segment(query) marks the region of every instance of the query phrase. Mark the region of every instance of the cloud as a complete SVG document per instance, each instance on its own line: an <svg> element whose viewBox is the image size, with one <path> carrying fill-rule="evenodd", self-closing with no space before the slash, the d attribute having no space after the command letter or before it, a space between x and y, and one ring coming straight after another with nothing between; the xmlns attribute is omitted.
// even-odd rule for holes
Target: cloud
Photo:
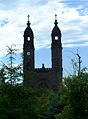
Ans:
<svg viewBox="0 0 88 119"><path fill-rule="evenodd" d="M64 4L67 5L67 6L72 8L73 7L77 8L77 7L81 6L84 7L88 5L88 1L86 0L78 0L80 1L74 0L75 1L71 0L61 0L62 3L66 3Z"/></svg>
<svg viewBox="0 0 88 119"><path fill-rule="evenodd" d="M79 1L75 0L74 1L72 0L66 0L64 1L62 0L61 3L64 3L67 7L72 8L73 8L77 9L81 17L82 16L88 15L88 1L86 0L77 0Z"/></svg>
<svg viewBox="0 0 88 119"><path fill-rule="evenodd" d="M0 26L2 27L10 22L8 20L7 18L0 21Z"/></svg>
<svg viewBox="0 0 88 119"><path fill-rule="evenodd" d="M20 0L12 0L14 1L10 0L0 0L0 9L3 10L8 10L15 9L18 5Z"/></svg>
<svg viewBox="0 0 88 119"><path fill-rule="evenodd" d="M79 47L85 49L88 47L88 25L87 27L88 21L88 4L84 2L82 2L75 0L30 0L0 0L0 58L5 56L7 50L6 46L11 46L12 44L16 44L17 49L19 49L18 53L22 52L23 48L23 37L24 31L27 25L26 26L27 20L27 16L29 13L30 17L31 27L33 30L35 39L34 40L36 51L41 51L42 47L43 49L47 48L46 49L51 47L51 32L54 26L54 18L55 20L54 14L56 13L58 17L58 25L61 30L62 34L62 43L63 49L76 49ZM66 58L63 58L63 60L66 64L67 66L68 60L66 63ZM42 63L39 61L40 57L39 57L38 62ZM85 54L85 60L87 59ZM50 63L46 61L48 65ZM83 56L84 58L84 54L83 52ZM87 60L86 63L84 64L87 64ZM45 53L46 55L47 53L47 52ZM44 54L43 53L39 53L42 54ZM69 68L69 63L68 66Z"/></svg>
<svg viewBox="0 0 88 119"><path fill-rule="evenodd" d="M44 1L40 0L34 1L36 0L30 1L32 0L17 0L13 1L9 0L0 0L0 5L2 5L2 9L0 11L0 49L3 52L6 52L6 50L4 50L7 45L16 44L21 51L22 51L23 43L23 34L26 27L27 17L28 14L30 14L30 17L31 27L33 30L35 38L35 45L36 49L48 47L50 47L51 43L51 32L54 26L54 14L57 13L58 17L58 25L60 28L62 32L62 37L63 47L78 47L81 40L81 45L79 46L82 46L82 43L85 47L87 45L88 35L87 30L88 28L86 24L88 24L88 15L85 14L84 16L80 15L79 11L77 11L83 8L79 5L75 8L74 4L73 7L66 4L69 2L58 2L58 0L55 1L51 0L46 0ZM83 11L85 11L84 8ZM12 6L15 5L14 7ZM2 54L4 53L0 53Z"/></svg>
<svg viewBox="0 0 88 119"><path fill-rule="evenodd" d="M33 6L38 5L38 6L47 4L49 0L40 0L34 1L36 0L29 1L27 0L29 3L33 5Z"/></svg>

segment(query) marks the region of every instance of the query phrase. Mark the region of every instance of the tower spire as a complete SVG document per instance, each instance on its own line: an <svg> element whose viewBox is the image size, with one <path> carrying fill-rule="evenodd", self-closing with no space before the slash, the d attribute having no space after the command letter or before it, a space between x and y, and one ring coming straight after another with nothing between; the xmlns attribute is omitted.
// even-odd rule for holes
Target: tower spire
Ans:
<svg viewBox="0 0 88 119"><path fill-rule="evenodd" d="M30 15L28 13L28 22L29 20Z"/></svg>
<svg viewBox="0 0 88 119"><path fill-rule="evenodd" d="M55 22L54 23L56 27L58 23L57 20L57 14L55 14Z"/></svg>
<svg viewBox="0 0 88 119"><path fill-rule="evenodd" d="M55 20L57 20L57 14L55 14Z"/></svg>
<svg viewBox="0 0 88 119"><path fill-rule="evenodd" d="M27 25L30 26L30 22L29 19L30 15L28 14L27 18L28 17Z"/></svg>

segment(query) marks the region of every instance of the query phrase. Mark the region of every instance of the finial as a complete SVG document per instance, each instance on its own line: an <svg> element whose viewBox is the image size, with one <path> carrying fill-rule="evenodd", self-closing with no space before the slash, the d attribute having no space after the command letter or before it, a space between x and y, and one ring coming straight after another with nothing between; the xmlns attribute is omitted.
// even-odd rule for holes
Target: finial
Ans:
<svg viewBox="0 0 88 119"><path fill-rule="evenodd" d="M30 15L28 14L27 18L28 16L28 20L27 25L30 26L30 22L29 19Z"/></svg>
<svg viewBox="0 0 88 119"><path fill-rule="evenodd" d="M55 22L54 23L56 27L58 23L57 20L57 14L55 14Z"/></svg>
<svg viewBox="0 0 88 119"><path fill-rule="evenodd" d="M28 17L27 15L28 19L29 22L29 19L30 15L28 13Z"/></svg>
<svg viewBox="0 0 88 119"><path fill-rule="evenodd" d="M55 20L57 20L57 14L55 14Z"/></svg>
<svg viewBox="0 0 88 119"><path fill-rule="evenodd" d="M43 63L42 66L43 70L45 67Z"/></svg>

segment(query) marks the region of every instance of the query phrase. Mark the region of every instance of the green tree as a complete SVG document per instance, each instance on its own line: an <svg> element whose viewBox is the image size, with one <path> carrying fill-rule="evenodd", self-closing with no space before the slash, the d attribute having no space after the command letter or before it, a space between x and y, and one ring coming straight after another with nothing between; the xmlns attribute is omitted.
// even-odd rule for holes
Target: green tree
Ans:
<svg viewBox="0 0 88 119"><path fill-rule="evenodd" d="M22 86L18 85L4 84L5 85L1 85L0 88L0 119L39 119L41 114L40 115L41 109L41 107L39 99L36 95L38 95L35 93L37 92L32 89L28 89L27 87L27 89Z"/></svg>
<svg viewBox="0 0 88 119"><path fill-rule="evenodd" d="M1 84L5 83L6 78L6 74L5 65L3 64L0 70L0 82Z"/></svg>
<svg viewBox="0 0 88 119"><path fill-rule="evenodd" d="M57 119L88 119L88 73L84 71L85 72L80 72L82 73L78 76L74 76L68 77L64 79L63 87L61 91L60 99L61 103L65 105L62 112L59 115L58 113Z"/></svg>
<svg viewBox="0 0 88 119"><path fill-rule="evenodd" d="M47 109L45 113L43 114L41 119L56 119L56 116L57 114L62 112L63 106L60 102L60 95L59 91L53 92L55 91L51 91L50 96L49 94L49 99Z"/></svg>
<svg viewBox="0 0 88 119"><path fill-rule="evenodd" d="M44 97L41 97L41 95L42 91L38 89L36 89L26 88L19 84L11 85L13 84L6 83L1 85L0 86L0 119L41 119L42 116L45 111L46 111L47 107L48 98Z"/></svg>
<svg viewBox="0 0 88 119"><path fill-rule="evenodd" d="M15 61L16 52L17 50L15 45L13 45L15 44L11 45L11 47L7 46L8 50L7 48L7 55L8 59L6 67L7 76L8 82L12 83L10 84L15 84L21 80L22 80L22 72L21 74L22 70L21 64L19 64L15 65L14 59ZM14 48L13 49L13 47L14 47Z"/></svg>

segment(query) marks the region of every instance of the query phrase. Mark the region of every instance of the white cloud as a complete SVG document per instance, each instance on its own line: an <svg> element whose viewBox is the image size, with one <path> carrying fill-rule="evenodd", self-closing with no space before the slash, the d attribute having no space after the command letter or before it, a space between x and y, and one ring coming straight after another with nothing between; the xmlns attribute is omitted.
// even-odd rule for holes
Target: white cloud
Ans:
<svg viewBox="0 0 88 119"><path fill-rule="evenodd" d="M87 23L88 25L88 15L82 16L80 16L78 10L74 8L69 7L62 3L59 3L58 0L55 1L51 0L46 0L43 4L41 0L37 1L23 0L17 0L13 3L9 0L8 1L8 3L6 0L4 1L0 1L2 4L3 5L6 7L5 5L9 6L15 4L15 7L11 7L7 9L4 9L0 10L0 21L7 18L8 19L8 23L5 26L1 27L0 28L0 50L5 49L5 46L13 44L17 44L19 50L20 48L22 52L23 42L23 33L26 27L27 17L28 14L30 14L30 16L31 26L34 32L35 38L35 44L36 48L40 48L50 46L51 44L51 31L54 25L53 23L54 21L54 14L57 13L58 17L59 27L61 28L62 34L63 35L62 38L63 46L66 47L75 47L79 46L78 42L83 41L84 41L83 45L84 43L85 45L85 39L87 42L88 37L88 33L84 31L88 29L86 25ZM72 42L76 42L72 44L68 44ZM9 2L10 4L10 5L8 4ZM39 6L36 5L40 4L39 5ZM72 31L74 32L71 32ZM75 40L76 39L78 40Z"/></svg>

